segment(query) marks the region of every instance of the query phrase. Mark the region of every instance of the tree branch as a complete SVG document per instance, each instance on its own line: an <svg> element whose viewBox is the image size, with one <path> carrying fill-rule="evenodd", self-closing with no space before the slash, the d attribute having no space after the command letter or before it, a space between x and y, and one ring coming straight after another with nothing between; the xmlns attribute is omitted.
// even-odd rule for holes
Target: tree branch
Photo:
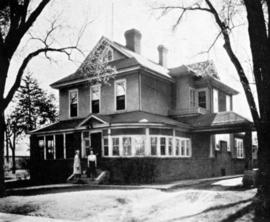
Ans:
<svg viewBox="0 0 270 222"><path fill-rule="evenodd" d="M18 88L19 88L21 80L22 77L25 69L31 60L38 55L42 53L53 52L58 52L66 54L70 60L70 58L71 52L68 52L68 50L77 49L77 46L68 46L70 47L56 48L45 48L39 49L29 54L28 55L23 61L23 62L18 71L15 82L14 83L4 100L3 108L5 109L11 100L12 100L13 96Z"/></svg>
<svg viewBox="0 0 270 222"><path fill-rule="evenodd" d="M22 22L21 20L21 23L16 26L15 24L10 26L10 29L8 34L6 37L6 46L8 58L11 58L18 46L22 38L29 29L33 24L45 7L50 1L51 0L42 0L38 6L36 8L29 16L27 20L28 21ZM26 18L27 15L25 14L26 15L21 15L21 18ZM24 10L27 14L27 9L25 9Z"/></svg>

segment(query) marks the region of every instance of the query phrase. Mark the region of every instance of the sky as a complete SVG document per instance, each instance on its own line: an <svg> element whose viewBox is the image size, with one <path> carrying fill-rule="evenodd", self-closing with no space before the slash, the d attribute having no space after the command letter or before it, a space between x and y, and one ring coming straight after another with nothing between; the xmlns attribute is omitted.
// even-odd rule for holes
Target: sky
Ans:
<svg viewBox="0 0 270 222"><path fill-rule="evenodd" d="M43 56L33 59L27 68L38 80L43 88L57 95L57 91L50 88L50 84L76 71L76 69L102 36L105 36L115 41L125 45L124 32L129 29L136 28L142 33L142 40L141 44L142 50L141 54L154 61L158 61L158 56L157 45L162 44L168 48L168 67L174 67L195 62L203 61L207 59L212 59L215 64L221 80L239 91L241 93L234 98L234 110L245 117L251 119L250 113L244 95L241 85L238 79L237 74L223 48L223 42L221 38L207 55L200 52L206 51L212 43L218 32L218 28L211 16L203 12L191 14L183 18L183 21L174 32L172 28L179 16L179 12L173 12L162 17L159 10L152 9L163 2L170 3L175 3L175 1L135 0L67 0L63 1L59 0L54 0L53 3L49 4L32 28L31 32L33 36L43 37L48 29L50 22L57 18L57 24L62 26L55 32L53 41L56 46L65 46L76 40L82 26L89 22L80 40L79 46L86 54L83 56L75 52L72 57L74 61L69 61L65 55L55 54L50 54L54 60L50 61ZM237 54L250 73L247 28L244 24L234 31L232 38L232 42ZM17 51L16 57L12 61L12 65L9 74L8 85L10 86L14 77L13 73L17 70L24 56L34 49L40 46L38 41L34 40L29 40L29 34L22 40L20 48Z"/></svg>

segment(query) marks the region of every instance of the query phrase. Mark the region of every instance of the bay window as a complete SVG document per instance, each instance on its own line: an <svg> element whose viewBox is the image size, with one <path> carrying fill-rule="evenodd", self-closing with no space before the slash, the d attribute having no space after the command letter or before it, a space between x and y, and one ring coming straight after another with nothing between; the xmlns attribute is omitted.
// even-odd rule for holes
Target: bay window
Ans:
<svg viewBox="0 0 270 222"><path fill-rule="evenodd" d="M157 149L158 141L157 137L152 137L151 136L150 141L151 145L150 143L151 149L151 155L156 156L157 154Z"/></svg>
<svg viewBox="0 0 270 222"><path fill-rule="evenodd" d="M120 147L119 138L117 137L113 137L115 138L112 138L113 143L111 144L113 145L112 150L112 155L115 156L119 156L120 154Z"/></svg>
<svg viewBox="0 0 270 222"><path fill-rule="evenodd" d="M132 152L131 147L132 146L131 141L131 137L123 137L122 140L123 152L123 156L131 156Z"/></svg>

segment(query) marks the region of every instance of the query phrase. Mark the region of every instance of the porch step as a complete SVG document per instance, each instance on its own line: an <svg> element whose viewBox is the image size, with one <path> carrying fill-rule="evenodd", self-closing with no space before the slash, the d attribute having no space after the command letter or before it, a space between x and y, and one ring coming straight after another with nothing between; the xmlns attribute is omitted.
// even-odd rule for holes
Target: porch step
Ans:
<svg viewBox="0 0 270 222"><path fill-rule="evenodd" d="M108 171L97 170L97 177L94 179L87 177L87 175L86 174L82 174L80 178L75 178L71 175L67 180L68 183L79 184L104 184L108 183L110 175Z"/></svg>

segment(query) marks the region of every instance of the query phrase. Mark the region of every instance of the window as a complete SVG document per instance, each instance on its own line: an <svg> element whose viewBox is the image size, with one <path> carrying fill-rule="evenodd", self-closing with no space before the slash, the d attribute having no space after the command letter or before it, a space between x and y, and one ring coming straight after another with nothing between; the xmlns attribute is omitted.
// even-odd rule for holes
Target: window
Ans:
<svg viewBox="0 0 270 222"><path fill-rule="evenodd" d="M72 90L70 91L69 92L69 105L70 113L70 117L77 117L78 115L78 91L76 90Z"/></svg>
<svg viewBox="0 0 270 222"><path fill-rule="evenodd" d="M231 111L231 96L227 95L226 96L226 111Z"/></svg>
<svg viewBox="0 0 270 222"><path fill-rule="evenodd" d="M199 91L198 94L198 103L199 107L204 108L206 108L206 91Z"/></svg>
<svg viewBox="0 0 270 222"><path fill-rule="evenodd" d="M157 156L157 143L158 141L157 137L152 137L150 138L151 148L151 155L155 156L156 154Z"/></svg>
<svg viewBox="0 0 270 222"><path fill-rule="evenodd" d="M213 112L215 113L219 112L219 106L218 101L219 103L218 98L218 91L215 89L213 89Z"/></svg>
<svg viewBox="0 0 270 222"><path fill-rule="evenodd" d="M168 155L171 156L173 155L173 141L172 143L173 139L172 138L168 138Z"/></svg>
<svg viewBox="0 0 270 222"><path fill-rule="evenodd" d="M244 158L244 150L243 143L243 139L237 138L235 138L236 155L237 158L242 159Z"/></svg>
<svg viewBox="0 0 270 222"><path fill-rule="evenodd" d="M135 136L134 138L133 136L134 142L135 154L136 156L140 156L145 155L145 140L144 136Z"/></svg>
<svg viewBox="0 0 270 222"><path fill-rule="evenodd" d="M190 107L193 108L196 106L196 94L195 89L191 88L190 87L189 94L190 92L189 97L190 103Z"/></svg>
<svg viewBox="0 0 270 222"><path fill-rule="evenodd" d="M115 82L115 92L116 108L117 112L119 110L125 110L126 106L126 80L118 80L116 81Z"/></svg>
<svg viewBox="0 0 270 222"><path fill-rule="evenodd" d="M119 146L120 142L119 144L119 139L117 136L116 138L112 138L113 143L113 147L112 154L114 156L119 156L120 152L119 151Z"/></svg>
<svg viewBox="0 0 270 222"><path fill-rule="evenodd" d="M180 139L177 138L176 141L176 146L175 155L178 156L180 155Z"/></svg>
<svg viewBox="0 0 270 222"><path fill-rule="evenodd" d="M96 86L92 86L90 90L92 91L90 91L91 107L91 112L94 113L99 113L100 111L100 85L94 85Z"/></svg>
<svg viewBox="0 0 270 222"><path fill-rule="evenodd" d="M181 158L182 157L191 157L192 153L191 152L191 140L188 138L176 137L174 142L172 136L158 135L154 135L150 136L149 142L149 146L150 150L146 154L146 139L145 135L118 135L120 136L105 137L103 141L103 156L108 157L142 157L146 156L163 157L173 157L177 156ZM112 138L112 143L108 141Z"/></svg>
<svg viewBox="0 0 270 222"><path fill-rule="evenodd" d="M183 157L191 157L191 142L189 138L180 138L180 156Z"/></svg>
<svg viewBox="0 0 270 222"><path fill-rule="evenodd" d="M131 141L131 137L124 137L122 138L123 152L123 156L130 156L132 155L131 144L132 146Z"/></svg>
<svg viewBox="0 0 270 222"><path fill-rule="evenodd" d="M39 153L39 157L40 159L44 159L44 144L45 146L44 142L44 138L42 137L40 138L38 138L38 143Z"/></svg>
<svg viewBox="0 0 270 222"><path fill-rule="evenodd" d="M225 151L225 148L228 152L229 151L231 150L230 135L231 134L215 134L215 148L216 150L220 150L222 147Z"/></svg>
<svg viewBox="0 0 270 222"><path fill-rule="evenodd" d="M46 139L46 159L54 159L54 143L53 136L47 136Z"/></svg>
<svg viewBox="0 0 270 222"><path fill-rule="evenodd" d="M109 156L109 151L108 138L104 138L104 142L103 140L104 144L103 143L104 146L104 156Z"/></svg>
<svg viewBox="0 0 270 222"><path fill-rule="evenodd" d="M103 62L108 62L113 61L114 57L113 59L113 50L109 47L108 47L103 58Z"/></svg>
<svg viewBox="0 0 270 222"><path fill-rule="evenodd" d="M166 137L160 137L160 155L166 155Z"/></svg>

